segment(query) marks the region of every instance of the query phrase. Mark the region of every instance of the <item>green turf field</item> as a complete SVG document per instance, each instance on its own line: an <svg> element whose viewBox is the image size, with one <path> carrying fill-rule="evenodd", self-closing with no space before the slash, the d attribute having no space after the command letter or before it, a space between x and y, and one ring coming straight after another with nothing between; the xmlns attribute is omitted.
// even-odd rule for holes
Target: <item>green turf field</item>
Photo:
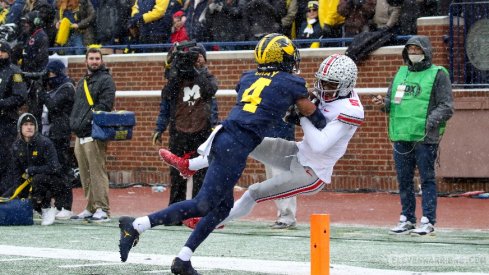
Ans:
<svg viewBox="0 0 489 275"><path fill-rule="evenodd" d="M115 218L112 222L100 224L67 221L50 226L0 227L0 274L170 274L169 266L191 231L185 227L158 227L143 233L139 243L131 252L127 263L120 263L118 249L119 230ZM489 231L445 230L438 229L436 236L423 237L393 236L387 234L387 228L360 227L331 225L331 274L389 274L470 273L489 273ZM204 274L309 274L309 257L310 245L308 225L299 225L296 230L271 230L266 223L238 221L214 232L195 253L192 262L195 268Z"/></svg>

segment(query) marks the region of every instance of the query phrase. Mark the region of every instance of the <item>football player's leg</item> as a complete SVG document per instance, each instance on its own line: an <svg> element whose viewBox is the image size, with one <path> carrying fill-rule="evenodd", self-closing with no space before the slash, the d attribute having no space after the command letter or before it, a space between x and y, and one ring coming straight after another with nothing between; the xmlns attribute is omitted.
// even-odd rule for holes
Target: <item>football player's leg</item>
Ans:
<svg viewBox="0 0 489 275"><path fill-rule="evenodd" d="M266 138L251 152L250 156L256 160L268 166L279 169L283 171L289 170L292 156L297 154L298 148L295 142L282 139L278 138Z"/></svg>
<svg viewBox="0 0 489 275"><path fill-rule="evenodd" d="M202 218L190 236L185 245L187 248L188 246L193 252L208 236L228 215L231 208L233 204L234 199L232 190L223 196L224 198L219 205Z"/></svg>
<svg viewBox="0 0 489 275"><path fill-rule="evenodd" d="M241 197L241 198L234 203L234 205L225 220L222 221L218 226L218 227L228 223L229 221L248 215L256 204L255 200L252 198L249 191L246 191Z"/></svg>
<svg viewBox="0 0 489 275"><path fill-rule="evenodd" d="M248 190L252 198L258 203L269 200L273 200L287 198L307 193L308 194L312 194L321 190L324 184L317 176L313 170L308 167L304 167L297 161L297 157L294 156L291 163L290 170L277 175L266 181L250 186Z"/></svg>

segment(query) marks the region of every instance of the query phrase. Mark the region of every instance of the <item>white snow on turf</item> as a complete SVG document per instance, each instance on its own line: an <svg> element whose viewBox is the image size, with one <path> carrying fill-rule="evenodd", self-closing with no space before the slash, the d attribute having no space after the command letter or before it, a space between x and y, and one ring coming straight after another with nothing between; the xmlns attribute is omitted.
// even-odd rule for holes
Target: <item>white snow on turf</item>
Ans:
<svg viewBox="0 0 489 275"><path fill-rule="evenodd" d="M127 263L121 263L119 253L117 252L86 250L79 250L52 248L26 247L4 245L0 245L0 255L22 256L26 257L77 260L103 261L112 263L77 265L65 265L59 266L64 268L73 267L114 265L135 264L147 264L163 266L169 266L175 256L154 254L131 253ZM276 261L249 259L225 257L214 257L192 256L192 265L198 270L207 270L218 269L251 272L258 272L272 274L290 274L296 275L309 274L310 270L310 264L306 262L284 261ZM412 275L413 271L401 271L366 268L332 264L330 274L335 275L349 275L353 274L376 275ZM470 275L483 274L481 273L468 273L454 272L449 275L458 275L456 274ZM427 275L440 273L413 272L419 274ZM13 261L19 258L12 258ZM5 262L10 259L4 259Z"/></svg>

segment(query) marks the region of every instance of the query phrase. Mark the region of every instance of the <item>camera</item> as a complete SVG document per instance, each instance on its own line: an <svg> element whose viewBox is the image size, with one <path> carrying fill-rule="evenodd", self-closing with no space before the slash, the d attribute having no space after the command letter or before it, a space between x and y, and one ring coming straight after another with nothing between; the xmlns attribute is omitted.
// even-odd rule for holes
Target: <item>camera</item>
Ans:
<svg viewBox="0 0 489 275"><path fill-rule="evenodd" d="M26 79L35 80L44 80L46 79L48 75L46 70L42 70L44 71L36 72L22 72L22 74Z"/></svg>
<svg viewBox="0 0 489 275"><path fill-rule="evenodd" d="M195 77L196 71L194 67L199 55L198 52L190 50L191 48L196 46L198 44L194 41L186 42L176 43L173 51L170 58L171 65L169 79L177 77L186 79Z"/></svg>

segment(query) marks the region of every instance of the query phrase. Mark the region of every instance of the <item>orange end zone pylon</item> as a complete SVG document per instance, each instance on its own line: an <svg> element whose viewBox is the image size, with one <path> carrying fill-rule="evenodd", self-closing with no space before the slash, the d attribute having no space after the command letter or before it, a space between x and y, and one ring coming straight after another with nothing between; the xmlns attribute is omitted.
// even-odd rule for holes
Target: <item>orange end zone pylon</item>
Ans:
<svg viewBox="0 0 489 275"><path fill-rule="evenodd" d="M310 226L311 230L310 236L311 242L311 275L330 275L330 218L329 214L312 214Z"/></svg>

